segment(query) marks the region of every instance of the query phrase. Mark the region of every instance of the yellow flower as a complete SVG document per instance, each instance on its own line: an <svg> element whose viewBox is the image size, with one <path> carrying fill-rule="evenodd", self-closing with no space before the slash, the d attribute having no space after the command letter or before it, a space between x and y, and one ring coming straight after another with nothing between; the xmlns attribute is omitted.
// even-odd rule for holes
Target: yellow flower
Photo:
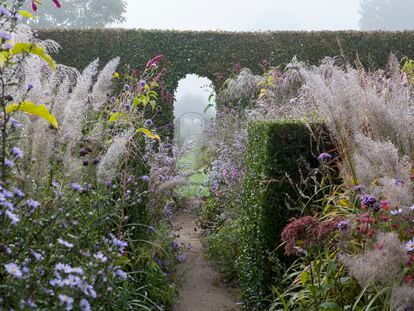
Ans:
<svg viewBox="0 0 414 311"><path fill-rule="evenodd" d="M114 73L114 78L115 78L119 79L120 77L119 73L117 72Z"/></svg>

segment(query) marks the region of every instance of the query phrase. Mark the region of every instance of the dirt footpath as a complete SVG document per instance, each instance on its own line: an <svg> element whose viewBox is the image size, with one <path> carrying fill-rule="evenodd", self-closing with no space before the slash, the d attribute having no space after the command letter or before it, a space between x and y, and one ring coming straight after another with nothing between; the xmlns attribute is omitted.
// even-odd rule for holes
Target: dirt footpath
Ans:
<svg viewBox="0 0 414 311"><path fill-rule="evenodd" d="M237 302L237 295L234 289L229 288L220 283L220 277L214 266L203 258L203 251L202 246L196 224L197 217L194 211L189 212L183 212L175 216L173 220L174 227L177 229L178 241L185 246L189 245L188 256L187 262L178 266L179 273L183 273L184 277L182 286L179 297L179 302L174 311L234 311L239 309Z"/></svg>

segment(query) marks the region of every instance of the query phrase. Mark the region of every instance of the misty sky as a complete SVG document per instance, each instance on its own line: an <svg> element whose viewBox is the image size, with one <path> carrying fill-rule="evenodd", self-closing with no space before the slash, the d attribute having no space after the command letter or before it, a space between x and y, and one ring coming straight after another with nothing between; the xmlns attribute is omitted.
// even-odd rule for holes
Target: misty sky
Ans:
<svg viewBox="0 0 414 311"><path fill-rule="evenodd" d="M159 0L155 1L143 0L128 0L127 22L122 26L130 28L161 29L196 30L223 30L236 31L259 30L335 30L358 29L359 11L359 0L210 0L206 1L190 0Z"/></svg>

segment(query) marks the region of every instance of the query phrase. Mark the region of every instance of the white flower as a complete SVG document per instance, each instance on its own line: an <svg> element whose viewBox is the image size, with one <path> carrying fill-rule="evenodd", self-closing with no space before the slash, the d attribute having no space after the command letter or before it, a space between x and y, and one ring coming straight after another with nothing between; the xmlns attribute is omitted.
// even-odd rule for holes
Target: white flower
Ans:
<svg viewBox="0 0 414 311"><path fill-rule="evenodd" d="M403 211L401 208L399 209L398 209L390 211L391 214L395 216L396 215L401 215Z"/></svg>
<svg viewBox="0 0 414 311"><path fill-rule="evenodd" d="M405 247L408 252L410 252L414 251L414 238L405 243Z"/></svg>
<svg viewBox="0 0 414 311"><path fill-rule="evenodd" d="M68 242L64 240L59 238L58 241L58 243L68 248L72 248L74 246L73 244Z"/></svg>

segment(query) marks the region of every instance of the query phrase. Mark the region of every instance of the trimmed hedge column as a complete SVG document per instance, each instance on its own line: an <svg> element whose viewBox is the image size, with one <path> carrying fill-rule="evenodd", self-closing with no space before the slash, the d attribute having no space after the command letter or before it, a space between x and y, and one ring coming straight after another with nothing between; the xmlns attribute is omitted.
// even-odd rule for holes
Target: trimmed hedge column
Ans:
<svg viewBox="0 0 414 311"><path fill-rule="evenodd" d="M272 269L269 256L280 244L280 234L290 218L294 216L287 206L287 200L297 199L297 193L291 183L297 184L300 179L299 159L305 159L315 166L318 146L308 127L299 121L285 120L280 122L258 122L250 125L246 164L245 192L243 206L242 228L241 255L238 262L240 275L241 293L247 310L265 310L266 303L262 300L268 296L272 282L277 282L277 275ZM283 247L277 253L279 261L284 262L288 260L283 253ZM321 125L315 125L315 133L317 129Z"/></svg>

